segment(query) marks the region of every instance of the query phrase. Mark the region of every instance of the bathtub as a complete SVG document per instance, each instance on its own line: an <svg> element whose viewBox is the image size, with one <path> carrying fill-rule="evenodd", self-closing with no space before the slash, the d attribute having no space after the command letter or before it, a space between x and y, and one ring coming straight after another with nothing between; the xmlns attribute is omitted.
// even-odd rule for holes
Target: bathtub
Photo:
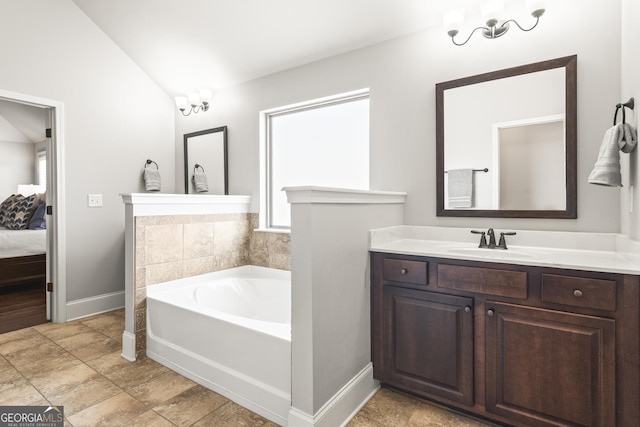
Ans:
<svg viewBox="0 0 640 427"><path fill-rule="evenodd" d="M147 287L147 353L148 357L280 425L286 425L291 403L291 276L289 271L253 266L245 266L172 281Z"/></svg>

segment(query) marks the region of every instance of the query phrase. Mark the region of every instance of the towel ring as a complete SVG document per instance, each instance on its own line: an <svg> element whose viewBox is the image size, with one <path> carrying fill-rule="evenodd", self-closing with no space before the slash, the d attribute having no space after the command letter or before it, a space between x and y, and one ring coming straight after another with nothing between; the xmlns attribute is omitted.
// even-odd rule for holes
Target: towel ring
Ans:
<svg viewBox="0 0 640 427"><path fill-rule="evenodd" d="M149 165L153 163L156 167L156 170L159 170L159 167L157 163L156 162L149 159L147 159L145 164L144 166L145 170L148 164Z"/></svg>
<svg viewBox="0 0 640 427"><path fill-rule="evenodd" d="M616 104L616 109L614 114L613 125L615 126L617 118L618 111L622 108L622 124L625 124L626 122L625 107L630 109L633 110L635 105L634 98L632 97L625 103L620 103Z"/></svg>
<svg viewBox="0 0 640 427"><path fill-rule="evenodd" d="M202 172L205 172L205 169L203 168L204 167L198 164L195 164L194 170L194 174L198 168L202 169Z"/></svg>

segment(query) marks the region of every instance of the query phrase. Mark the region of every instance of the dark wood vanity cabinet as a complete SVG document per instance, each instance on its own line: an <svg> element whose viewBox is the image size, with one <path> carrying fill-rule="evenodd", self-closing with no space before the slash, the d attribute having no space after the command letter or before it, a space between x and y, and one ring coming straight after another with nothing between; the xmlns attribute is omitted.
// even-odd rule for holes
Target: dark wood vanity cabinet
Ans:
<svg viewBox="0 0 640 427"><path fill-rule="evenodd" d="M468 405L473 404L473 326L472 299L420 291L391 286L383 288L384 332L382 336L382 344L385 360L382 376L400 387L437 395Z"/></svg>
<svg viewBox="0 0 640 427"><path fill-rule="evenodd" d="M640 280L637 276L388 254L372 253L372 355L375 377L384 384L508 425L519 426L640 426L640 291Z"/></svg>

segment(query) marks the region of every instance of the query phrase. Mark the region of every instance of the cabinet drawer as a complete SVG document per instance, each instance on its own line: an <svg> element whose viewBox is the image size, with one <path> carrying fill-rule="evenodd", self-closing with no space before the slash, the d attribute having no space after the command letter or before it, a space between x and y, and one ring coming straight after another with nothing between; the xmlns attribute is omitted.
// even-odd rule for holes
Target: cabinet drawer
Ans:
<svg viewBox="0 0 640 427"><path fill-rule="evenodd" d="M528 291L527 272L484 268L442 264L438 265L438 287L452 289L468 291L484 294L514 298L526 299Z"/></svg>
<svg viewBox="0 0 640 427"><path fill-rule="evenodd" d="M611 280L606 280L566 276L542 274L542 301L547 302L601 310L614 311L616 308L616 282Z"/></svg>
<svg viewBox="0 0 640 427"><path fill-rule="evenodd" d="M398 259L386 258L385 257L383 267L383 276L384 280L401 282L424 285L428 284L428 271L427 262L421 261L414 261Z"/></svg>

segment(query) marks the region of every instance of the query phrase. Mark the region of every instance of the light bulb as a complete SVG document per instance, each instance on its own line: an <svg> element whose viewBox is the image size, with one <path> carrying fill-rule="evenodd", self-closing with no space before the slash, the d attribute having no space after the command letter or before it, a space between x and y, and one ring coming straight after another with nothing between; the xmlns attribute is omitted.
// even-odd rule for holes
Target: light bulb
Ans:
<svg viewBox="0 0 640 427"><path fill-rule="evenodd" d="M489 0L482 6L482 17L484 21L488 27L492 27L496 25L502 16L504 8L504 0Z"/></svg>
<svg viewBox="0 0 640 427"><path fill-rule="evenodd" d="M201 104L200 100L200 96L197 93L193 92L188 94L188 101L191 106L195 108L195 107L200 105Z"/></svg>
<svg viewBox="0 0 640 427"><path fill-rule="evenodd" d="M449 36L454 37L458 32L463 22L464 18L464 9L453 9L446 12L443 16L443 23L445 30Z"/></svg>
<svg viewBox="0 0 640 427"><path fill-rule="evenodd" d="M176 96L175 98L175 102L178 109L183 110L187 108L188 104L187 98L184 96Z"/></svg>

